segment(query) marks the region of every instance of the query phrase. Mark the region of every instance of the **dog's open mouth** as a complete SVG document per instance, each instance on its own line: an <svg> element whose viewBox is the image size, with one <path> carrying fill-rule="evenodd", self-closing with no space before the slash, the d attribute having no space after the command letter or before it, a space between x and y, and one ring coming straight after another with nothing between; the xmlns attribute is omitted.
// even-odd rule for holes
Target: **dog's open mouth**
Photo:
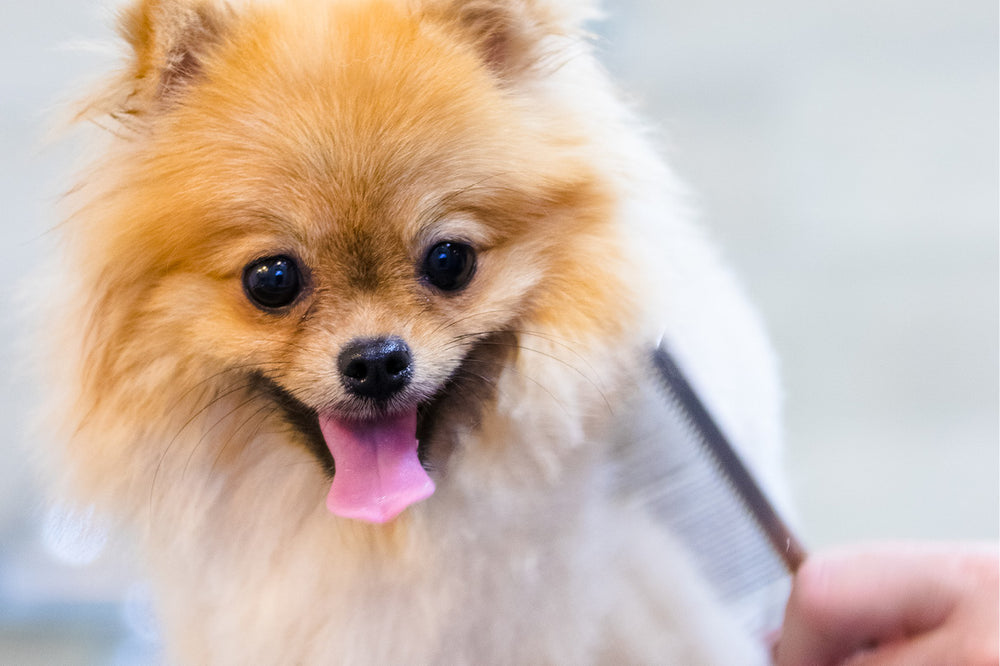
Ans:
<svg viewBox="0 0 1000 666"><path fill-rule="evenodd" d="M432 468L431 449L433 444L435 463L446 458L454 444L444 431L447 423L474 421L485 403L494 395L494 382L501 366L517 348L512 334L493 334L474 346L440 392L432 399L406 410L363 419L347 417L339 414L318 412L304 404L272 380L260 374L255 376L253 386L278 405L286 421L296 430L332 480L325 504L334 515L374 523L388 523L410 506L431 496L436 486L427 471Z"/></svg>

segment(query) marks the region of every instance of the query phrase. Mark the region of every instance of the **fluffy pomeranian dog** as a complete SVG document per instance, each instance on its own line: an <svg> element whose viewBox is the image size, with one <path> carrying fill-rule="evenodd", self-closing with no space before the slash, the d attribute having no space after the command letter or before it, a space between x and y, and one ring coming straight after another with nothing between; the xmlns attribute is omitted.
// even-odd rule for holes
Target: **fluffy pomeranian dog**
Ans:
<svg viewBox="0 0 1000 666"><path fill-rule="evenodd" d="M777 437L777 395L770 353L753 313L684 209L681 192L595 60L583 26L597 9L583 0L140 0L120 15L128 60L80 115L104 129L108 144L72 193L73 209L61 231L65 244L53 361L62 391L47 414L63 416L68 492L118 518L149 568L169 660L183 664L751 663L762 653L701 580L689 554L649 507L677 428L665 414L648 354L665 332L723 423L759 471L773 470Z"/></svg>

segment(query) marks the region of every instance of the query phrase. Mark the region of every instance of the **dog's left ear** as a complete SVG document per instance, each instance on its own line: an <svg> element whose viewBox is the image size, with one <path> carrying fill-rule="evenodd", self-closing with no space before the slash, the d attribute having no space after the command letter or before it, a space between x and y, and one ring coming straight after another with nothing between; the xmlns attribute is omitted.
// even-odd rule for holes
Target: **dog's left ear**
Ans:
<svg viewBox="0 0 1000 666"><path fill-rule="evenodd" d="M137 0L121 12L119 19L119 32L129 48L125 66L109 84L103 95L93 100L78 113L78 118L90 118L103 122L100 118L109 116L124 125L133 126L134 122L153 116L177 102L202 73L205 60L223 40L234 19L231 9L220 0Z"/></svg>
<svg viewBox="0 0 1000 666"><path fill-rule="evenodd" d="M476 48L485 65L502 79L512 80L528 70L548 53L551 45L560 38L582 37L584 21L597 15L596 4L588 0L427 0L424 7L430 16L461 32Z"/></svg>

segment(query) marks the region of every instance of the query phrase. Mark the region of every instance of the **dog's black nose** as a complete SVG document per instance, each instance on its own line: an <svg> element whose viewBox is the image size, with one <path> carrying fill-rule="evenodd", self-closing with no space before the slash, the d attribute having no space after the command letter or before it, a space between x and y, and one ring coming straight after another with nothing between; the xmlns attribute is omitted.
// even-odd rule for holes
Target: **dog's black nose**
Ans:
<svg viewBox="0 0 1000 666"><path fill-rule="evenodd" d="M413 373L413 361L411 351L405 342L398 337L354 339L345 346L338 357L338 366L343 384L349 393L380 402L386 401L409 384Z"/></svg>

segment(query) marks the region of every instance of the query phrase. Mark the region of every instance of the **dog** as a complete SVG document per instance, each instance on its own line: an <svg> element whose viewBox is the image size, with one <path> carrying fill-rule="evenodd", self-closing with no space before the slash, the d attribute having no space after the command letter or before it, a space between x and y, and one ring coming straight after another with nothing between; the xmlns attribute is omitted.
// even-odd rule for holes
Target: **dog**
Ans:
<svg viewBox="0 0 1000 666"><path fill-rule="evenodd" d="M48 422L58 423L61 492L103 510L133 540L153 586L168 659L189 664L594 663L746 664L762 659L763 649L714 596L687 550L646 501L677 428L660 404L648 354L661 335L668 335L718 416L756 469L773 479L779 438L778 393L772 354L756 315L686 207L684 192L598 63L585 27L599 8L584 0L136 0L119 15L126 55L119 69L78 115L103 129L105 144L72 191L57 264L49 357L54 379Z"/></svg>

